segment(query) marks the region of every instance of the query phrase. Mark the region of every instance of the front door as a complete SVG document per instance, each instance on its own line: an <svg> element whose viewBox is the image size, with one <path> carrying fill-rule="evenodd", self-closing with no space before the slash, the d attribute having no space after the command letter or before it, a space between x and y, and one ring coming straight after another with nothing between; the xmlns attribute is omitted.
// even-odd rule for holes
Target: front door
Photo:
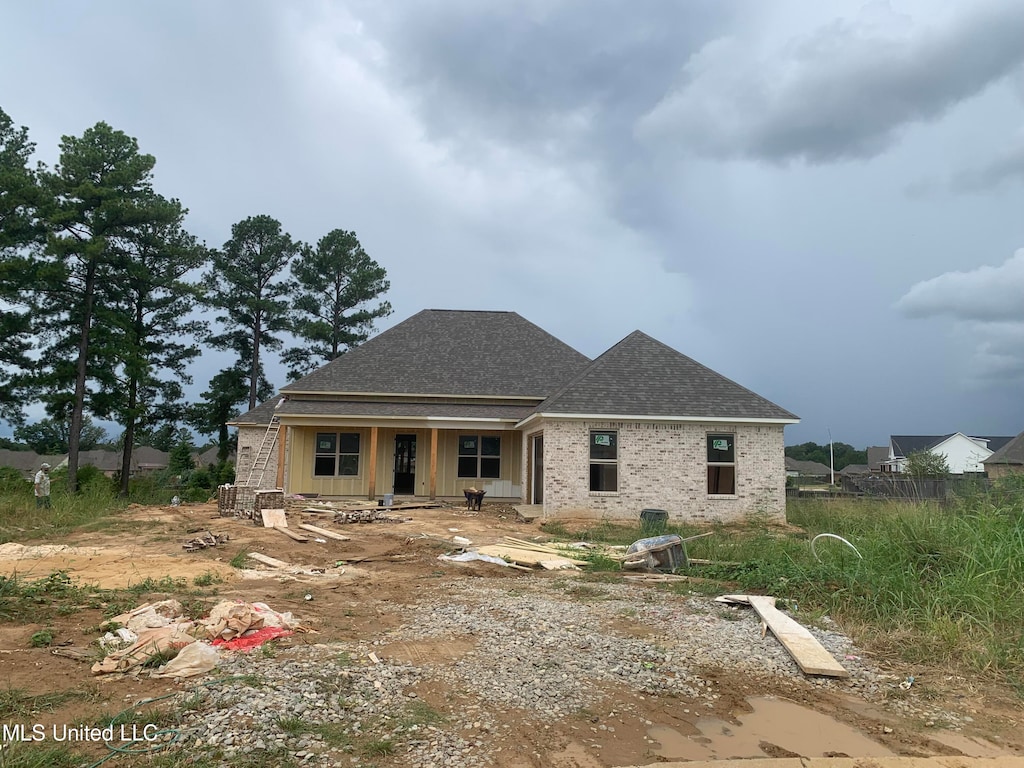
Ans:
<svg viewBox="0 0 1024 768"><path fill-rule="evenodd" d="M415 494L416 434L397 434L395 440L395 453L393 493L398 494Z"/></svg>
<svg viewBox="0 0 1024 768"><path fill-rule="evenodd" d="M538 435L532 438L532 447L531 456L533 465L532 482L532 504L543 504L543 435Z"/></svg>

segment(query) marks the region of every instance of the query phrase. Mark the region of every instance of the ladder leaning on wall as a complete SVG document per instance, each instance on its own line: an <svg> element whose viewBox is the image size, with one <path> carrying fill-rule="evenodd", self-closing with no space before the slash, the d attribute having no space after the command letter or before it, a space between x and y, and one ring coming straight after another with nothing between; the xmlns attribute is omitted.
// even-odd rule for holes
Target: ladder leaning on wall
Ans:
<svg viewBox="0 0 1024 768"><path fill-rule="evenodd" d="M264 475L270 459L276 445L280 429L280 422L277 415L273 414L261 443L255 455L247 478L243 486L256 489L261 487Z"/></svg>

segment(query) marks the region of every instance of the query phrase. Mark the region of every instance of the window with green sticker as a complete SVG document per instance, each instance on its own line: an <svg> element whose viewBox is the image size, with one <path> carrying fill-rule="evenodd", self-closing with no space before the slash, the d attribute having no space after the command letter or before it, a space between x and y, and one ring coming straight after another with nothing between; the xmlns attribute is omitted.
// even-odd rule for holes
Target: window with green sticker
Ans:
<svg viewBox="0 0 1024 768"><path fill-rule="evenodd" d="M736 489L735 434L720 433L706 435L707 447L707 464L708 494L717 495L735 495Z"/></svg>
<svg viewBox="0 0 1024 768"><path fill-rule="evenodd" d="M617 461L618 457L617 432L609 430L591 430L589 442L590 464L590 492L617 492Z"/></svg>
<svg viewBox="0 0 1024 768"><path fill-rule="evenodd" d="M500 478L501 440L500 436L476 435L460 435L458 445L458 478Z"/></svg>

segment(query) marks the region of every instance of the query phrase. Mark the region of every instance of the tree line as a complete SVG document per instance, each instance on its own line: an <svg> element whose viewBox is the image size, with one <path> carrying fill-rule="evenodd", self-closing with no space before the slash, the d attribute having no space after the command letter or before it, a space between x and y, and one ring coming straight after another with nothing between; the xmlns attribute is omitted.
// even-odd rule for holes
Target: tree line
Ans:
<svg viewBox="0 0 1024 768"><path fill-rule="evenodd" d="M278 353L293 381L369 338L375 320L391 314L390 304L380 298L391 288L385 270L365 252L354 232L336 228L312 245L293 239L271 215L255 215L231 225L231 235L220 248L209 247L185 229L186 207L154 189L155 157L141 152L137 140L101 121L78 136L63 136L56 166L30 165L35 148L25 127L20 127L0 108L0 418L26 430L24 404L43 402L50 422L66 426L69 490L77 489L78 454L89 441L92 417L113 421L123 427L121 493L127 494L131 452L141 437L173 431L183 422L205 435L216 435L222 462L230 447L227 421L272 395L275 389L265 374L268 353ZM182 385L192 383L186 367L206 348L230 351L232 363L213 374L198 403L185 404Z"/></svg>
<svg viewBox="0 0 1024 768"><path fill-rule="evenodd" d="M830 463L830 448L829 444L820 445L813 442L808 442L793 446L786 446L785 451L785 456L799 461L814 461L827 466L833 466L836 472L849 465L864 465L868 463L866 450L859 450L848 444L840 442L832 443L832 457L834 457L834 465Z"/></svg>

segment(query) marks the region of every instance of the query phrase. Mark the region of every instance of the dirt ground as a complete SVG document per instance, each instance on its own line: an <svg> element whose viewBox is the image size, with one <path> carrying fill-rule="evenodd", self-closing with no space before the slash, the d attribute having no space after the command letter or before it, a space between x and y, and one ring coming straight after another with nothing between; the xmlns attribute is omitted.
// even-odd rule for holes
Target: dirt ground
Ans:
<svg viewBox="0 0 1024 768"><path fill-rule="evenodd" d="M464 565L437 561L444 539L462 535L477 544L495 543L507 535L528 538L544 534L538 522L519 522L510 508L486 504L479 514L458 508L402 510L410 522L332 525L310 515L289 514L292 530L300 519L351 536L351 541L296 542L277 531L254 526L251 522L217 516L215 505L133 507L96 530L77 534L65 541L0 545L0 573L34 579L60 569L82 584L109 589L126 588L146 580L183 579L194 600L240 599L265 602L278 611L291 611L316 629L317 635L292 637L293 642L371 641L395 625L399 614L381 609L387 603L407 603L418 582L447 578L515 579L518 590L555 575L541 570L524 573L482 563ZM652 763L662 759L697 760L729 755L716 749L717 739L748 740L766 756L895 754L904 756L959 755L982 757L1024 754L1021 698L997 681L967 677L942 669L905 668L893 660L877 660L897 680L914 673L931 707L955 711L973 719L957 732L898 717L891 708L835 689L790 684L779 678L750 678L727 668L699 670L703 678L713 680L720 695L712 712L676 698L632 697L626 706L609 690L609 703L589 721L561 721L541 730L510 718L512 733L501 762L506 765L588 768ZM32 715L31 721L50 725L117 713L134 701L180 690L185 684L143 677L91 676L89 664L51 652L62 644L84 647L96 640L103 606L47 617L45 623L0 623L0 688L35 695L71 692L76 695L52 710ZM254 551L291 563L323 570L324 574L284 578L249 562L245 571L231 566L232 557ZM422 644L405 649L413 663L453 661L473 647L465 638L446 643ZM228 543L187 554L181 544L205 531L230 535ZM32 647L31 637L46 627L54 633L53 647ZM443 707L443 691L418 690L421 699ZM816 734L828 748L807 746L800 746ZM174 595L169 591L139 595L140 601ZM214 584L204 591L194 586L207 575ZM629 632L629 627L614 625L609 630ZM621 715L624 708L640 718Z"/></svg>

